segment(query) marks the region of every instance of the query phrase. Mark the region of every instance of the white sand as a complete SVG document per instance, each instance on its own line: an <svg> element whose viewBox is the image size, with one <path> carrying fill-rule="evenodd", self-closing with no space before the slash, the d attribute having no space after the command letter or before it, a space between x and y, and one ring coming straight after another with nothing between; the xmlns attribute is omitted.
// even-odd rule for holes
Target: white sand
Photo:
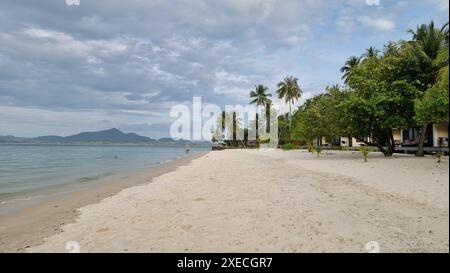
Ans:
<svg viewBox="0 0 450 273"><path fill-rule="evenodd" d="M358 153L336 152L318 158L304 151L269 151L227 150L210 153L173 172L167 173L154 179L152 183L129 188L96 204L83 207L78 221L63 227L63 232L46 239L43 245L31 248L30 252L65 252L66 241L79 241L81 252L290 252L366 252L366 242L375 241L379 244L381 252L449 252L449 169L448 158L439 165L431 157L421 158L400 155L387 159L376 153L370 154L368 163L364 163Z"/></svg>

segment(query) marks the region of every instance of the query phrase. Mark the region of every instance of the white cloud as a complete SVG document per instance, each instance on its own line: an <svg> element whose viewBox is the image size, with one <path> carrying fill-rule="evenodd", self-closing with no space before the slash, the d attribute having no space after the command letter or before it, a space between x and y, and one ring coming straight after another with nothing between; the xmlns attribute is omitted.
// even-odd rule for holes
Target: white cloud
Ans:
<svg viewBox="0 0 450 273"><path fill-rule="evenodd" d="M376 18L368 16L360 16L359 18L358 16L358 21L368 27L378 31L390 31L394 29L395 29L395 22L391 20L384 18Z"/></svg>
<svg viewBox="0 0 450 273"><path fill-rule="evenodd" d="M342 32L351 32L355 30L356 28L356 22L353 9L349 9L347 8L342 10L337 18L336 23L337 29Z"/></svg>
<svg viewBox="0 0 450 273"><path fill-rule="evenodd" d="M20 109L37 108L47 111L67 111L79 116L79 130L90 129L102 123L92 125L86 119L86 128L81 128L85 112L101 109L105 114L95 114L91 118L112 121L108 126L115 124L155 124L159 122L147 118L164 119L171 105L191 101L193 95L201 95L204 102L222 105L249 103L248 92L258 83L266 84L273 95L277 82L287 75L299 77L305 92L303 98L323 90L326 85L340 81L339 67L347 56L357 54L371 44L379 46L388 39L398 37L397 31L417 2L408 1L408 5L382 1L380 6L367 6L365 0L243 0L205 1L137 1L109 0L84 1L79 9L68 8L57 1L23 1L5 0L0 13L0 105L20 107L12 113L19 115ZM448 9L448 1L428 0L427 7L422 13L437 13L436 9ZM8 123L11 130L20 119L12 120L0 115L0 125ZM23 130L38 131L38 127L22 126ZM53 124L65 126L63 119L59 119ZM41 134L46 126L53 130L49 122L36 134ZM381 42L378 37L381 32L385 36Z"/></svg>
<svg viewBox="0 0 450 273"><path fill-rule="evenodd" d="M23 30L23 34L35 42L45 45L44 49L50 49L53 53L60 51L69 55L75 54L76 55L87 55L95 53L99 55L106 56L113 54L122 53L127 50L127 45L117 41L103 40L91 40L83 41L75 39L73 36L62 32L51 30L33 27L31 28L27 28Z"/></svg>
<svg viewBox="0 0 450 273"><path fill-rule="evenodd" d="M380 0L365 0L366 4L370 6L379 6L380 4Z"/></svg>

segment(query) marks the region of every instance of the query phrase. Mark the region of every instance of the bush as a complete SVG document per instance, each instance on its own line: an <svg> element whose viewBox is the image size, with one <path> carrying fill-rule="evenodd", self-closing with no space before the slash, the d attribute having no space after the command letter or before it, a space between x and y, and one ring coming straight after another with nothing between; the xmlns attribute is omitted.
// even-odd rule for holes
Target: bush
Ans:
<svg viewBox="0 0 450 273"><path fill-rule="evenodd" d="M259 141L259 143L263 144L270 143L270 137L268 136L260 136Z"/></svg>
<svg viewBox="0 0 450 273"><path fill-rule="evenodd" d="M360 146L358 149L363 156L365 162L367 162L367 157L370 151L367 146Z"/></svg>
<svg viewBox="0 0 450 273"><path fill-rule="evenodd" d="M317 156L318 158L323 150L323 147L319 146L318 146L314 148L316 153L317 153Z"/></svg>
<svg viewBox="0 0 450 273"><path fill-rule="evenodd" d="M294 145L290 143L285 143L287 144L282 145L282 149L285 150L290 150L294 149Z"/></svg>
<svg viewBox="0 0 450 273"><path fill-rule="evenodd" d="M443 153L442 151L440 151L436 152L436 156L435 154L437 161L437 163L441 163L442 159Z"/></svg>

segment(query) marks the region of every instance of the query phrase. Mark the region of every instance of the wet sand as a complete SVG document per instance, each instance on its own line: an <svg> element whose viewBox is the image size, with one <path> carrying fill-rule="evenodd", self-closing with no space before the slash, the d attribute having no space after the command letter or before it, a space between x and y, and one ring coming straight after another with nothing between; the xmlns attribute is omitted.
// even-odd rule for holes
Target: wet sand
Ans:
<svg viewBox="0 0 450 273"><path fill-rule="evenodd" d="M62 229L61 227L74 221L79 217L80 213L78 209L84 206L98 202L105 198L115 195L125 188L152 182L153 178L157 177L165 173L176 170L180 166L187 164L192 160L205 154L207 152L200 152L156 166L150 168L142 171L136 172L123 179L116 179L114 180L106 179L100 183L95 182L89 187L84 187L76 191L65 194L50 197L34 205L15 211L0 214L0 252L22 252L31 247L43 243L43 239L54 234L61 233Z"/></svg>

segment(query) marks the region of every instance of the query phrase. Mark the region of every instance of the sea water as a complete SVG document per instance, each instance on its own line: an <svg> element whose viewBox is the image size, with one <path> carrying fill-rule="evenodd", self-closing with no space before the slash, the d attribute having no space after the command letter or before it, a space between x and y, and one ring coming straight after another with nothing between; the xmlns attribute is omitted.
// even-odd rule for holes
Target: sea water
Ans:
<svg viewBox="0 0 450 273"><path fill-rule="evenodd" d="M185 156L186 152L185 146L181 145L160 146L142 145L72 145L66 144L62 145L32 144L0 144L0 205L8 204L39 197L49 189L61 188L65 185L87 183L107 177L151 167ZM190 146L190 153L211 150L208 145L202 146Z"/></svg>

